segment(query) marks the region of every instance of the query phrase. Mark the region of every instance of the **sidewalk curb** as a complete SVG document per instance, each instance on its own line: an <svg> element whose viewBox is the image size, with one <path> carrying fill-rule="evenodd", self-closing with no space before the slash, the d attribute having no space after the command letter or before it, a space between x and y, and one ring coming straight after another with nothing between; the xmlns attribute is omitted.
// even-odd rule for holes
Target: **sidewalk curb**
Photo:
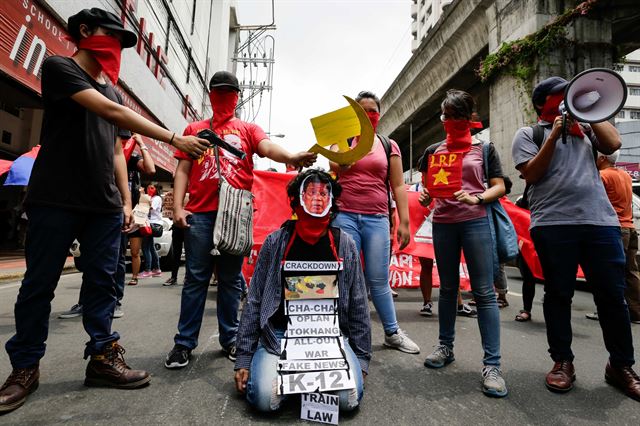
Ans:
<svg viewBox="0 0 640 426"><path fill-rule="evenodd" d="M21 281L24 277L25 271L9 273L0 273L0 285L5 284L9 282L16 281ZM70 274L79 272L74 265L70 265L63 268L62 275Z"/></svg>

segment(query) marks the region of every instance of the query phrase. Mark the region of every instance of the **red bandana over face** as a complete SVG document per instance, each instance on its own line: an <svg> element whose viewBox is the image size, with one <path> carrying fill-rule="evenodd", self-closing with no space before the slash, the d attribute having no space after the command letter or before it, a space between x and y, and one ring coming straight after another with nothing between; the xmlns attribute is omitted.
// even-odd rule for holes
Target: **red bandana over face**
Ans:
<svg viewBox="0 0 640 426"><path fill-rule="evenodd" d="M238 100L238 92L234 91L212 89L209 95L213 111L213 125L215 129L222 124L223 124L235 117L235 111Z"/></svg>
<svg viewBox="0 0 640 426"><path fill-rule="evenodd" d="M367 111L366 113L373 127L374 131L374 133L377 129L380 117L380 113L375 111Z"/></svg>
<svg viewBox="0 0 640 426"><path fill-rule="evenodd" d="M548 96L539 116L539 119L545 121L549 123L553 123L556 117L560 115L559 108L560 103L564 100L564 93L559 91L558 93L552 94ZM584 134L581 129L578 123L574 121L574 123L569 129L569 134L580 137L584 137Z"/></svg>
<svg viewBox="0 0 640 426"><path fill-rule="evenodd" d="M79 41L78 48L89 51L95 59L100 65L104 73L114 85L117 83L119 74L121 59L121 45L118 39L114 37L106 35L92 35Z"/></svg>
<svg viewBox="0 0 640 426"><path fill-rule="evenodd" d="M446 140L447 152L467 152L471 149L472 139L470 129L473 128L482 128L482 124L479 122L474 122L467 120L460 120L447 119L443 123L447 135Z"/></svg>
<svg viewBox="0 0 640 426"><path fill-rule="evenodd" d="M328 229L330 219L330 213L322 217L315 217L307 213L302 206L297 206L294 211L298 219L295 223L295 229L300 238L308 244L315 245Z"/></svg>

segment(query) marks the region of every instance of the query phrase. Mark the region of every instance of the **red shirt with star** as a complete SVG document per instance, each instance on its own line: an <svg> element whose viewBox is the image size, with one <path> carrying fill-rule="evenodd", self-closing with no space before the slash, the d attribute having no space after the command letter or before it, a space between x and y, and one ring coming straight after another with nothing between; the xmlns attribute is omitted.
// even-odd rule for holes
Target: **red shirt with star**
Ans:
<svg viewBox="0 0 640 426"><path fill-rule="evenodd" d="M253 182L253 154L257 153L258 146L261 141L268 138L264 131L257 125L244 122L236 118L225 123L217 128L213 129L223 140L246 153L246 157L242 160L223 149L219 149L221 173L231 186L240 189L251 190ZM198 160L192 159L189 155L179 150L175 153L174 157L180 160L188 160L192 162L188 185L189 199L185 209L193 213L218 211L219 180L213 148L209 148ZM192 123L185 128L183 135L196 135L199 131L210 128L210 119Z"/></svg>

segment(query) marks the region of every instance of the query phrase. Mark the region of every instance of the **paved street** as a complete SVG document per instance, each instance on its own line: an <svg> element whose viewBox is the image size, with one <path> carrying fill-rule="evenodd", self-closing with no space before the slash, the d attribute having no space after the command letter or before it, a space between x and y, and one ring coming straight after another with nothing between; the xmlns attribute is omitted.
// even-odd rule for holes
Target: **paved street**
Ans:
<svg viewBox="0 0 640 426"><path fill-rule="evenodd" d="M437 316L429 319L420 317L421 298L418 290L401 290L396 303L400 324L422 348L420 356L408 355L382 348L383 333L377 317L373 318L373 359L361 409L353 416L341 418L341 423L358 425L477 424L523 425L528 424L634 424L640 424L640 404L627 398L604 382L603 375L606 357L598 324L583 317L594 308L589 292L579 291L575 295L573 321L577 376L576 389L567 395L551 394L543 385L544 374L552 366L546 352L546 341L540 301L543 289L538 286L532 323L516 323L513 319L521 306L520 294L521 284L517 270L509 268L511 305L501 311L503 367L510 393L504 400L489 399L480 392L481 351L476 319L459 318L457 324L456 361L445 369L437 371L427 369L421 364L437 338ZM41 363L41 386L22 409L0 418L0 424L36 425L41 424L207 424L230 425L299 423L300 405L295 399L276 416L266 417L251 412L234 391L232 364L220 353L215 316L215 287L211 289L199 346L189 367L180 371L168 371L163 366L163 357L172 346L179 307L180 286L161 287L167 276L143 280L139 286L126 288L124 307L125 317L114 321L114 329L121 333L127 362L134 367L148 369L154 375L150 387L135 391L87 388L82 385L84 374L83 348L86 338L80 319L60 320L56 316L77 301L80 284L80 274L62 276L53 304L47 354ZM0 283L0 341L4 344L14 331L12 310L19 283ZM4 380L11 367L3 349L0 353L0 380ZM640 325L633 328L637 348L640 341Z"/></svg>

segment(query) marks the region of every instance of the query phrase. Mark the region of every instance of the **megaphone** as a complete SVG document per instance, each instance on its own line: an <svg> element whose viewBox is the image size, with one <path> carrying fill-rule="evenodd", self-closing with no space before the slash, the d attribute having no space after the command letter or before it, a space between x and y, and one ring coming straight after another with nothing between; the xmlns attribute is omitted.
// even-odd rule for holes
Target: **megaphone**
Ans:
<svg viewBox="0 0 640 426"><path fill-rule="evenodd" d="M616 115L625 105L628 90L625 82L619 74L609 69L603 68L593 68L582 72L575 76L568 84L565 89L563 105L561 104L560 111L563 116L563 142L566 143L566 115L568 114L579 122L592 123L597 123L605 121Z"/></svg>

